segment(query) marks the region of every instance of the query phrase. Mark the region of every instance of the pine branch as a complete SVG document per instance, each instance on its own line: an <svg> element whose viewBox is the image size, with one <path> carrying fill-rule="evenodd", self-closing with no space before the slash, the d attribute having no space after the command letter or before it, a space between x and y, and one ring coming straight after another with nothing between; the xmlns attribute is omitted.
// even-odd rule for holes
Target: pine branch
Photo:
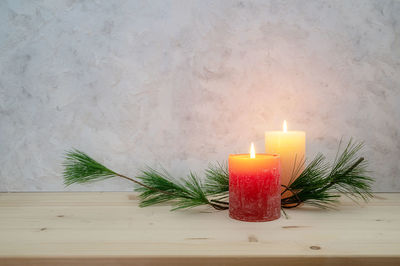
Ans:
<svg viewBox="0 0 400 266"><path fill-rule="evenodd" d="M340 192L353 199L361 199L365 201L372 197L371 190L371 186L373 182L372 178L368 176L369 172L366 170L367 162L363 157L358 157L358 154L363 147L363 142L355 143L351 139L340 154L341 142L333 165L329 167L323 155L318 155L306 168L297 179L287 186L296 194L282 199L282 207L289 208L294 204L304 203L323 208L327 208L331 207L336 203L339 196L334 192Z"/></svg>
<svg viewBox="0 0 400 266"><path fill-rule="evenodd" d="M221 198L227 197L227 194L229 190L229 173L227 164L215 163L217 164L210 164L208 168L205 171L205 190L208 195L210 195L217 196Z"/></svg>
<svg viewBox="0 0 400 266"><path fill-rule="evenodd" d="M75 183L85 183L97 181L106 179L117 176L117 174L88 156L88 155L78 150L74 149L70 151L66 151L65 160L63 164L64 168L63 174L64 178L64 184L68 186Z"/></svg>
<svg viewBox="0 0 400 266"><path fill-rule="evenodd" d="M216 202L209 201L207 197L202 184L192 172L185 181L175 181L165 170L163 174L151 168L143 171L134 179L118 173L111 170L79 150L75 149L66 153L65 160L63 164L64 168L63 177L64 175L64 182L67 186L76 183L85 183L103 180L113 177L118 177L126 179L138 185L136 191L140 192L139 198L141 199L140 206L144 207L167 201L174 201L174 210L193 207L201 205L209 205L218 210L229 208Z"/></svg>
<svg viewBox="0 0 400 266"><path fill-rule="evenodd" d="M225 206L221 206L217 203L210 202L207 197L202 184L200 180L192 173L184 180L176 180L169 175L165 170L162 172L150 168L140 173L142 174L136 177L149 187L158 189L155 191L142 186L134 190L140 193L139 197L141 201L139 206L144 207L168 201L174 201L173 204L174 208L172 210L195 207L201 205L209 205L217 209L225 209ZM169 192L168 196L167 194L161 192Z"/></svg>
<svg viewBox="0 0 400 266"><path fill-rule="evenodd" d="M93 159L83 152L74 149L70 151L67 151L63 165L65 167L63 172L64 180L64 184L68 186L75 183L85 183L103 180L106 179L117 176L126 179L139 185L151 189L153 189L138 181L121 174L115 172L109 169L103 165Z"/></svg>
<svg viewBox="0 0 400 266"><path fill-rule="evenodd" d="M208 205L218 210L228 209L229 203L225 200L228 196L229 188L229 172L226 164L215 164L208 167L205 172L205 185L195 174L191 173L185 179L177 180L170 176L166 170L160 171L150 168L142 171L134 179L110 170L81 151L73 150L66 153L64 165L64 184L69 185L76 183L84 183L102 180L113 177L118 177L126 179L137 184L135 190L140 193L140 206L144 207L165 202L171 202L174 210L196 207L202 205ZM336 192L340 192L353 199L361 199L365 201L372 197L371 188L373 181L366 169L367 163L363 157L358 157L358 154L363 147L363 143L354 143L351 139L344 149L340 154L340 145L334 162L332 166L326 163L326 159L322 154L318 154L305 168L299 176L285 188L282 194L288 191L292 192L291 196L283 198L281 202L283 208L293 208L303 203L322 208L333 207L339 196ZM298 169L305 163L301 161L294 169Z"/></svg>

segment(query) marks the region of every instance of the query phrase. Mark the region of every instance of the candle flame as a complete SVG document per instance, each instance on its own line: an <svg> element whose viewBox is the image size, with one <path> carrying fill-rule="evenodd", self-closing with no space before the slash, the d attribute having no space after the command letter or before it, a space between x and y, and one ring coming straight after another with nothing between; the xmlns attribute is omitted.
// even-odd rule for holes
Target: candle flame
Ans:
<svg viewBox="0 0 400 266"><path fill-rule="evenodd" d="M283 132L286 133L287 131L287 124L286 120L284 120L283 125Z"/></svg>
<svg viewBox="0 0 400 266"><path fill-rule="evenodd" d="M255 158L256 156L255 151L254 144L252 141L250 151L250 158Z"/></svg>

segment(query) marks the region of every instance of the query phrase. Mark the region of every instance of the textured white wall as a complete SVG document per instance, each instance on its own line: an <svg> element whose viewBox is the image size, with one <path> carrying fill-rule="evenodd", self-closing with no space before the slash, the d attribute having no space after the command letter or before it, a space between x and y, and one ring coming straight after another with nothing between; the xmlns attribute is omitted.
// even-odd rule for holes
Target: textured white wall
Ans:
<svg viewBox="0 0 400 266"><path fill-rule="evenodd" d="M352 136L366 142L365 154L377 179L375 191L400 191L400 1L374 1L183 1L11 1L0 1L0 191L46 191L63 190L61 165L63 151L71 147L79 148L124 174L133 175L144 165L162 165L177 175L183 175L188 169L201 170L211 161L225 161L229 153L248 151L250 142L254 141L259 152L264 150L264 130L280 129L283 118L288 120L289 128L307 131L307 153L311 158L318 150L333 157L339 138ZM67 190L132 190L131 184L124 181L112 180L85 186L73 186Z"/></svg>

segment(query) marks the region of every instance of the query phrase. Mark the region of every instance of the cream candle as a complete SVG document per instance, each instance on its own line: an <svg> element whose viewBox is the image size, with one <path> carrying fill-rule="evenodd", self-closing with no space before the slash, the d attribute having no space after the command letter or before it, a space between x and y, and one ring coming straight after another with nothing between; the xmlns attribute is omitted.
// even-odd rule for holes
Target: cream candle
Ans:
<svg viewBox="0 0 400 266"><path fill-rule="evenodd" d="M295 180L298 176L304 169L305 151L305 141L306 135L304 131L287 131L287 124L285 119L283 126L283 131L269 131L265 132L265 139L266 153L271 154L279 154L281 159L281 184L287 186L291 180Z"/></svg>

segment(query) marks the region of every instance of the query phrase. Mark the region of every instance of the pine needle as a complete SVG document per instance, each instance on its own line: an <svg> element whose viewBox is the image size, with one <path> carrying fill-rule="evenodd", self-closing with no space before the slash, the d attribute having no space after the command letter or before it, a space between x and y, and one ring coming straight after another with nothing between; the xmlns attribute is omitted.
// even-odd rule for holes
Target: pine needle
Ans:
<svg viewBox="0 0 400 266"><path fill-rule="evenodd" d="M75 183L85 183L103 180L116 176L116 173L99 163L90 157L86 154L78 150L74 149L73 150L67 151L65 156L65 160L63 164L64 168L63 174L64 180L64 184L68 186Z"/></svg>
<svg viewBox="0 0 400 266"><path fill-rule="evenodd" d="M141 201L139 206L144 207L168 201L175 200L173 210L194 207L200 205L209 204L208 200L205 196L202 190L201 185L192 172L188 179L183 181L175 180L165 171L160 172L151 168L146 169L137 177L143 183L150 187L154 188L153 190L139 186L135 188L135 191L140 192L139 197Z"/></svg>
<svg viewBox="0 0 400 266"><path fill-rule="evenodd" d="M226 195L229 190L229 174L228 167L226 163L222 164L217 162L216 164L210 164L208 168L205 171L205 189L207 194L210 195L218 196L222 196Z"/></svg>
<svg viewBox="0 0 400 266"><path fill-rule="evenodd" d="M202 205L208 205L218 210L228 209L229 203L225 200L229 194L229 173L227 165L218 163L209 165L205 172L205 184L193 172L183 179L174 179L166 170L158 171L149 167L134 178L128 177L111 170L79 150L74 149L66 153L63 173L65 185L98 181L113 177L120 177L136 183L135 191L139 192L140 206L145 207L165 202L171 202L174 210L190 208ZM335 206L339 197L338 192L342 193L354 200L360 199L366 201L372 196L371 187L373 180L368 174L367 168L367 161L362 157L357 156L363 147L363 142L355 143L351 139L341 153L341 142L335 159L332 165L327 164L325 156L318 154L305 168L296 180L292 175L291 182L282 193L288 191L293 192L291 196L283 198L281 202L282 208L291 208L296 207L303 203L321 208L331 208ZM305 162L301 159L298 164L293 166L293 175L297 175L297 170Z"/></svg>
<svg viewBox="0 0 400 266"><path fill-rule="evenodd" d="M363 147L363 142L355 143L351 138L342 152L340 152L341 142L335 159L332 166L328 165L324 156L320 154L313 160L308 165L298 178L288 185L289 189L295 193L295 195L282 199L282 206L288 208L295 204L305 203L311 205L322 208L329 208L334 206L339 196L337 192L343 193L347 196L353 199L361 199L365 201L372 197L371 186L373 182L372 178L368 176L369 172L366 168L367 164L366 159L357 155Z"/></svg>
<svg viewBox="0 0 400 266"><path fill-rule="evenodd" d="M140 192L140 206L144 207L168 201L172 201L173 205L173 210L195 207L201 205L208 205L219 210L229 208L223 204L222 205L216 202L209 201L207 194L200 179L196 177L194 173L190 173L186 179L180 180L176 180L169 175L165 170L161 172L151 168L143 171L134 179L118 173L111 170L79 150L75 149L67 152L65 156L63 178L64 176L64 182L67 186L76 183L86 183L103 180L113 177L120 177L132 181L137 185L135 190Z"/></svg>

